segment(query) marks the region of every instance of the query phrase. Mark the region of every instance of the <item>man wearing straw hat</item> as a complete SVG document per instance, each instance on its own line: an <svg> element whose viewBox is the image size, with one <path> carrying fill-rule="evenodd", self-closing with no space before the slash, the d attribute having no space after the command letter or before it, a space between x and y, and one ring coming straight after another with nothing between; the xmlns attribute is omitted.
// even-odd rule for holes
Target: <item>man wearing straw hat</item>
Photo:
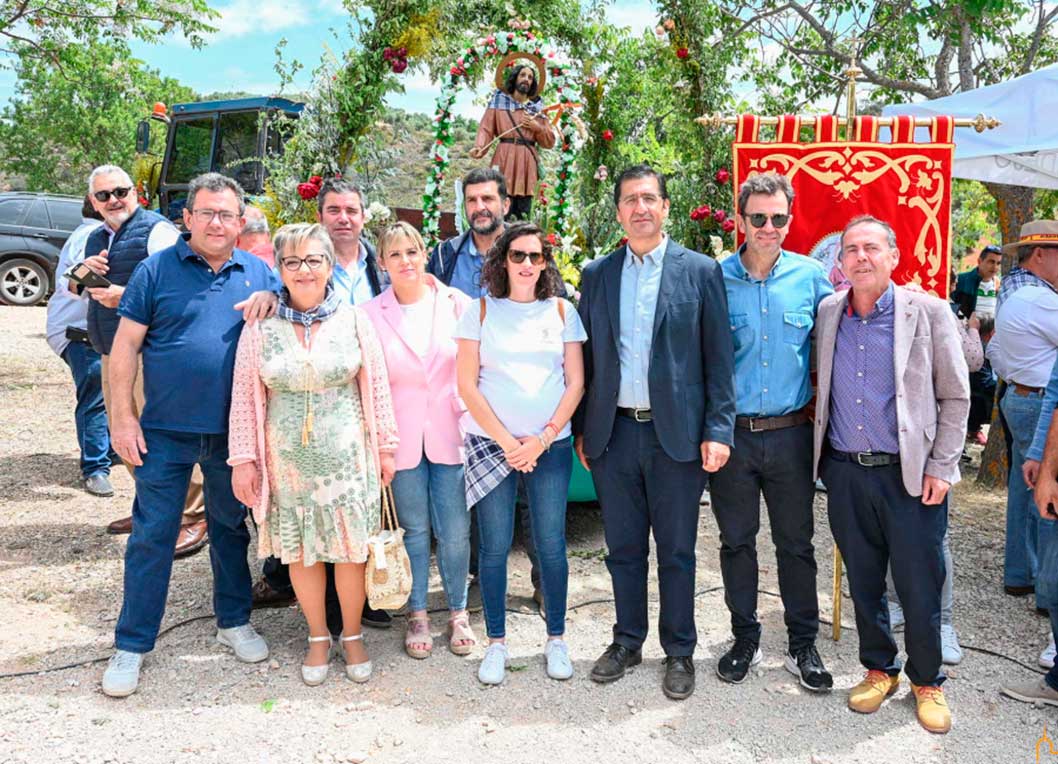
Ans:
<svg viewBox="0 0 1058 764"><path fill-rule="evenodd" d="M555 145L556 137L542 109L541 93L546 81L546 70L541 59L523 54L510 54L496 70L496 90L480 123L475 145L469 154L476 159L483 158L495 144L496 149L491 162L506 178L511 202L510 218L528 219L538 182L538 147L551 148ZM533 59L533 64L522 61L523 58Z"/></svg>
<svg viewBox="0 0 1058 764"><path fill-rule="evenodd" d="M1043 402L1043 389L1047 384L1058 353L1058 221L1032 221L1022 226L1020 239L1005 246L1003 250L1015 253L1017 265L1004 280L1000 292L995 335L989 344L987 355L995 371L1005 382L1006 390L999 404L1012 440L1008 486L1004 567L1004 588L1007 594L1022 596L1035 593L1038 566L1054 533L1054 521L1040 519L1033 501L1032 490L1038 472L1041 453L1029 451ZM1044 604L1037 595L1036 606L1043 609Z"/></svg>

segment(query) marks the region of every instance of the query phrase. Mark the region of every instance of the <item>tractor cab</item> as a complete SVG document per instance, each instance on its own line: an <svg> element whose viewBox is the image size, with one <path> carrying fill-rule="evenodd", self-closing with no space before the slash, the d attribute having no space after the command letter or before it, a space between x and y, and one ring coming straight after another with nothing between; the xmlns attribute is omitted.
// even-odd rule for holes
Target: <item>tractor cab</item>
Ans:
<svg viewBox="0 0 1058 764"><path fill-rule="evenodd" d="M235 179L248 194L260 194L264 191L265 174L264 157L281 153L283 136L270 117L281 116L298 117L304 105L282 98L258 97L179 104L174 105L168 114L163 104L157 104L150 118L168 123L164 154L159 162L155 155L147 174L148 182L140 190L163 215L180 224L189 182L202 173L215 171ZM141 157L150 157L150 125L145 119L137 131L137 151Z"/></svg>

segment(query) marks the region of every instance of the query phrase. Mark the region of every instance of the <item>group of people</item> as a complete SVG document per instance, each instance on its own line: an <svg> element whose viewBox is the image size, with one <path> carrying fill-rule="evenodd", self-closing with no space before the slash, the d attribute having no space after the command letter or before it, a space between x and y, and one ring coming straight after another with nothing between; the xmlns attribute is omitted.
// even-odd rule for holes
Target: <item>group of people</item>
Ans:
<svg viewBox="0 0 1058 764"><path fill-rule="evenodd" d="M848 695L853 711L876 712L907 673L923 727L942 734L952 723L943 692L942 623L950 624L951 561L947 549L948 491L958 479L971 399L963 327L945 302L891 282L900 253L890 224L868 215L847 222L839 255L850 289L836 292L819 264L781 248L794 216L794 191L784 175L753 175L739 188L736 220L746 242L723 263L679 245L664 232L670 204L664 174L638 164L617 175L613 200L627 243L584 267L577 306L568 301L545 231L530 223L504 221L511 207L503 174L475 168L463 180L467 232L428 253L417 230L395 223L372 245L363 239L364 196L348 179L327 179L318 196L318 222L281 227L269 246L258 221L249 231L244 193L232 179L211 172L195 179L188 190L183 233L137 205L126 173L109 165L92 172L88 191L104 222L89 235L84 262L113 285L88 291L90 343L102 356L111 446L134 473L136 492L125 562L124 599L102 691L116 697L137 691L143 657L153 649L163 615L173 557L196 497L204 497L219 641L244 661L266 660L269 646L249 622L252 607L297 598L309 628L301 677L312 686L326 681L336 639L350 680L366 682L373 673L361 626L388 625L389 615L366 608L364 570L385 487L391 491L413 571L403 648L411 658L426 659L434 648L426 604L432 536L447 609L446 647L461 656L479 643L467 613L468 572L477 567L487 639L477 677L484 684L502 684L509 656L505 627L507 568L519 494L524 495L546 629L542 653L547 676L564 681L575 672L564 636L568 577L565 531L566 496L574 455L590 471L600 503L615 604L613 639L589 672L594 682L614 682L639 663L649 628L647 586L651 534L656 545L665 695L682 700L695 691L695 559L701 497L708 484L720 535L720 559L733 642L715 666L720 680L741 684L761 659L756 540L763 494L775 544L788 644L783 664L809 692L829 692L834 683L815 646L819 625L812 506L817 477L826 484L830 527L845 560L866 676ZM1058 497L1058 446L1032 474L1039 495ZM265 568L255 588L247 562L250 510ZM901 605L908 664L900 664L888 600ZM1021 264L1030 273L1056 249L1045 240ZM1041 555L1040 571L1058 564L1057 545Z"/></svg>

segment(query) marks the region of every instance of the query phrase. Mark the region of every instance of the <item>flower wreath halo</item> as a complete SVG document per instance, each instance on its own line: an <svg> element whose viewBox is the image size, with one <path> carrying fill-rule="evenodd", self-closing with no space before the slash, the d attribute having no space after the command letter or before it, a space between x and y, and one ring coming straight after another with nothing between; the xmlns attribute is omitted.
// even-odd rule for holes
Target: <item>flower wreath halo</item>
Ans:
<svg viewBox="0 0 1058 764"><path fill-rule="evenodd" d="M497 31L468 45L452 64L442 81L434 119L434 140L430 155L431 163L423 197L423 220L422 233L429 248L434 246L440 241L440 196L449 162L449 149L453 141L451 134L451 110L458 90L466 81L474 79L484 66L497 57L508 59L521 57L534 59L542 62L556 95L558 117L555 126L560 138L557 177L552 187L550 210L551 229L559 236L565 236L570 222L571 190L576 154L582 140L572 113L579 107L569 95L574 83L569 62L559 61L554 47L528 30Z"/></svg>

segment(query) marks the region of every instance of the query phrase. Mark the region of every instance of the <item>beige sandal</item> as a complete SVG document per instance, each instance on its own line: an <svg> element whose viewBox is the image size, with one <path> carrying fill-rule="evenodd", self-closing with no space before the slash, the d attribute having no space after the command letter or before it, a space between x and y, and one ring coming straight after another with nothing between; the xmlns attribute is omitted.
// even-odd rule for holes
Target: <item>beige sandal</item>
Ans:
<svg viewBox="0 0 1058 764"><path fill-rule="evenodd" d="M432 647L432 639L429 626L429 619L428 615L418 616L409 616L407 618L407 626L404 645L406 653L411 657L417 659L425 659L431 655Z"/></svg>
<svg viewBox="0 0 1058 764"><path fill-rule="evenodd" d="M456 655L468 655L476 644L476 638L470 626L468 614L466 612L448 619L449 650Z"/></svg>

